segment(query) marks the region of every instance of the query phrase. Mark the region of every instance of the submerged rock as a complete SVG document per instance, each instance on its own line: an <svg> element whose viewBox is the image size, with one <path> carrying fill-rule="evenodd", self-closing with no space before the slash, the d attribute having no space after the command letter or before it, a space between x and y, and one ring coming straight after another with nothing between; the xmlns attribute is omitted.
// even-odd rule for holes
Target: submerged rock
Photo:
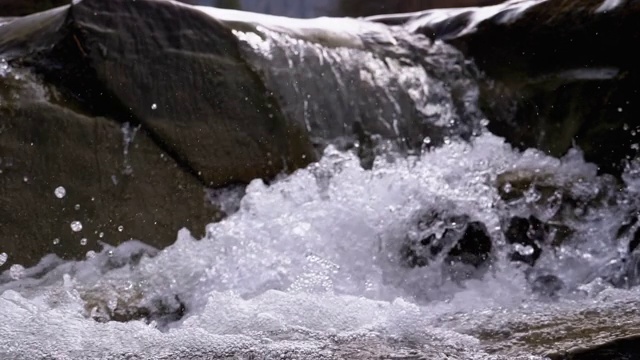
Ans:
<svg viewBox="0 0 640 360"><path fill-rule="evenodd" d="M486 264L492 254L492 242L485 225L477 221L472 221L466 216L448 216L444 214L429 212L420 218L414 228L410 230L400 250L401 259L408 267L424 267L439 259L450 265L461 264L470 265L476 268Z"/></svg>

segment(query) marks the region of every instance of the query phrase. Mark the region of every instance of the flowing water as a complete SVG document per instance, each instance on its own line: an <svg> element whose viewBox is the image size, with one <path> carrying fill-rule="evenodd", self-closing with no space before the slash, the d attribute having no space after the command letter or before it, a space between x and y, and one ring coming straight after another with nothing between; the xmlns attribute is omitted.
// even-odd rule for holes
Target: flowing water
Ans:
<svg viewBox="0 0 640 360"><path fill-rule="evenodd" d="M259 32L235 30L254 65L272 88L276 83L287 114L301 120L320 139L332 143L347 133L330 126L369 122L371 133L380 128L402 142L415 124L441 130L439 139L421 138L421 151L407 152L393 146L375 148L376 157L363 167L357 139L352 148L328 145L319 161L267 184L257 178L244 189L216 192L214 198L235 212L220 222L208 225L206 237L195 240L186 228L178 233L176 243L160 252L135 240L88 255L86 260L68 263L49 255L35 268L14 267L0 275L0 358L93 359L206 359L211 358L326 359L540 359L550 352L588 345L639 333L640 325L637 259L628 251L637 225L633 220L640 188L640 167L630 162L621 186L611 177L598 175L596 167L584 161L578 148L558 160L536 150L518 151L484 129L486 122L473 106L475 90L463 62L443 44L434 44L429 70L424 63L395 61L393 57L375 58L363 48L321 45L271 31L266 24ZM471 227L491 238L491 249L479 260L470 252L451 256ZM327 73L325 83L313 83L301 65L309 63ZM522 235L536 241L525 243L511 241L514 221L528 221ZM131 129L123 129L126 146L135 141ZM64 184L55 184L50 196L63 196ZM279 67L267 68L260 56L268 56ZM0 76L8 76L11 70L0 62ZM438 252L423 238L439 244ZM453 86L445 74L459 80Z"/></svg>

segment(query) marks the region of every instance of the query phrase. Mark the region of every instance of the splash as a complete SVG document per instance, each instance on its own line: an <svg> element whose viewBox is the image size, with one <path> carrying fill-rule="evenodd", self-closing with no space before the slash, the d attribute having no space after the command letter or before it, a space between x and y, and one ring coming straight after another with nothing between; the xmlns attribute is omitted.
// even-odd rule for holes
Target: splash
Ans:
<svg viewBox="0 0 640 360"><path fill-rule="evenodd" d="M356 154L329 147L320 161L268 185L257 179L247 187L234 213L219 223L209 224L205 238L195 240L186 229L181 231L175 244L161 252L133 240L116 248L106 246L103 251L81 262L62 262L54 257L45 258L38 267L24 270L17 281L8 274L0 275L0 351L8 354L63 354L70 357L143 355L149 358L171 357L181 353L202 357L235 354L242 356L293 356L299 358L329 358L362 352L361 357L416 354L432 358L499 359L501 351L510 357L534 358L551 349L522 334L522 342L505 343L495 331L502 326L522 332L522 326L555 331L558 321L589 326L580 315L584 309L607 309L608 318L636 303L636 290L612 290L600 268L620 256L619 250L628 239L615 237L623 214L634 206L617 198L628 196L609 191L612 179L597 175L596 167L583 161L577 149L559 160L533 150L518 153L498 137L484 133L470 143L457 141L415 157L379 156L369 170L363 169ZM460 241L461 230L475 222L480 224L495 245L480 265L454 261L446 250L429 257L422 266L411 266L402 260L402 247L425 234ZM560 243L541 245L541 254L533 266L514 260L513 255L518 249L505 234L512 218L537 218L541 223L571 227ZM554 276L562 286L546 295L535 287L540 276ZM631 330L639 317L629 316ZM562 292L561 302L551 301ZM571 335L562 340L571 346ZM586 340L575 335L575 342Z"/></svg>

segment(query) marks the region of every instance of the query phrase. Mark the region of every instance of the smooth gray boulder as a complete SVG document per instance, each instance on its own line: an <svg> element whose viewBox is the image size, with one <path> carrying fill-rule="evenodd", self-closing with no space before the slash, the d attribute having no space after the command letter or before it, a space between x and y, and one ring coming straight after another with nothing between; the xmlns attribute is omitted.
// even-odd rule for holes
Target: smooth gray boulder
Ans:
<svg viewBox="0 0 640 360"><path fill-rule="evenodd" d="M45 254L53 252L66 258L82 257L88 250L96 250L98 240L114 245L133 237L157 247L164 247L175 241L177 230L185 226L201 236L206 224L220 218L221 214L206 198L206 188L249 182L256 178L271 178L284 171L292 171L313 161L315 153L304 129L283 117L277 102L240 55L236 38L229 29L214 19L190 7L168 1L84 0L71 5L13 20L0 27L0 120L0 156L3 160L0 191L0 253L8 256L0 271L13 264L33 265ZM68 195L62 199L54 197L54 188L64 186ZM82 232L71 231L70 222L77 220L83 224Z"/></svg>

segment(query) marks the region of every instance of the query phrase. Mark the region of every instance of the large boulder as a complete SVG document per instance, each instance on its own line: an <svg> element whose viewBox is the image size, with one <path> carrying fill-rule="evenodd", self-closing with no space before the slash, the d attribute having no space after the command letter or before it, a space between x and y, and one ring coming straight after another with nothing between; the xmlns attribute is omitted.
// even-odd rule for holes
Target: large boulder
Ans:
<svg viewBox="0 0 640 360"><path fill-rule="evenodd" d="M640 31L636 24L640 16L640 4L636 1L607 1L581 0L547 1L538 0L529 2L514 1L486 8L443 9L405 15L375 17L371 19L390 24L402 24L411 31L452 44L469 56L487 76L482 87L481 106L490 121L489 129L521 148L536 147L556 156L564 154L574 144L584 150L586 159L597 163L603 172L619 173L626 158L637 153L640 104L636 101L640 88L640 55L632 49L640 39Z"/></svg>
<svg viewBox="0 0 640 360"><path fill-rule="evenodd" d="M30 0L26 1L22 0L0 0L0 17L22 16L50 9L56 7L71 3L70 0Z"/></svg>
<svg viewBox="0 0 640 360"><path fill-rule="evenodd" d="M0 27L0 158L0 202L0 271L13 264L33 265L45 254L52 252L67 258L82 256L89 250L97 250L99 241L114 245L133 237L157 247L172 244L179 228L185 226L199 234L203 233L204 225L219 218L221 213L206 199L206 188L248 182L255 178L270 178L286 170L294 170L313 160L315 153L303 129L283 117L277 102L240 55L236 38L229 29L214 19L190 7L165 1L85 0L64 7L14 20ZM65 188L67 194L61 199L53 194L59 185ZM76 232L70 227L73 220L82 223L82 230Z"/></svg>
<svg viewBox="0 0 640 360"><path fill-rule="evenodd" d="M100 248L100 241L110 244L117 244L132 238L144 239L149 244L161 247L173 242L177 231L184 226L191 228L195 233L203 233L205 224L214 220L219 216L218 210L206 201L205 190L201 182L182 167L168 154L158 147L144 130L127 124L122 125L109 118L88 116L56 103L55 94L45 88L25 89L16 84L17 80L0 78L0 118L2 122L0 137L0 251L7 256L5 267L15 263L30 265L36 263L44 254L55 253L63 257L76 257ZM33 86L35 82L23 82L22 86ZM25 76L18 73L12 73L10 78Z"/></svg>

